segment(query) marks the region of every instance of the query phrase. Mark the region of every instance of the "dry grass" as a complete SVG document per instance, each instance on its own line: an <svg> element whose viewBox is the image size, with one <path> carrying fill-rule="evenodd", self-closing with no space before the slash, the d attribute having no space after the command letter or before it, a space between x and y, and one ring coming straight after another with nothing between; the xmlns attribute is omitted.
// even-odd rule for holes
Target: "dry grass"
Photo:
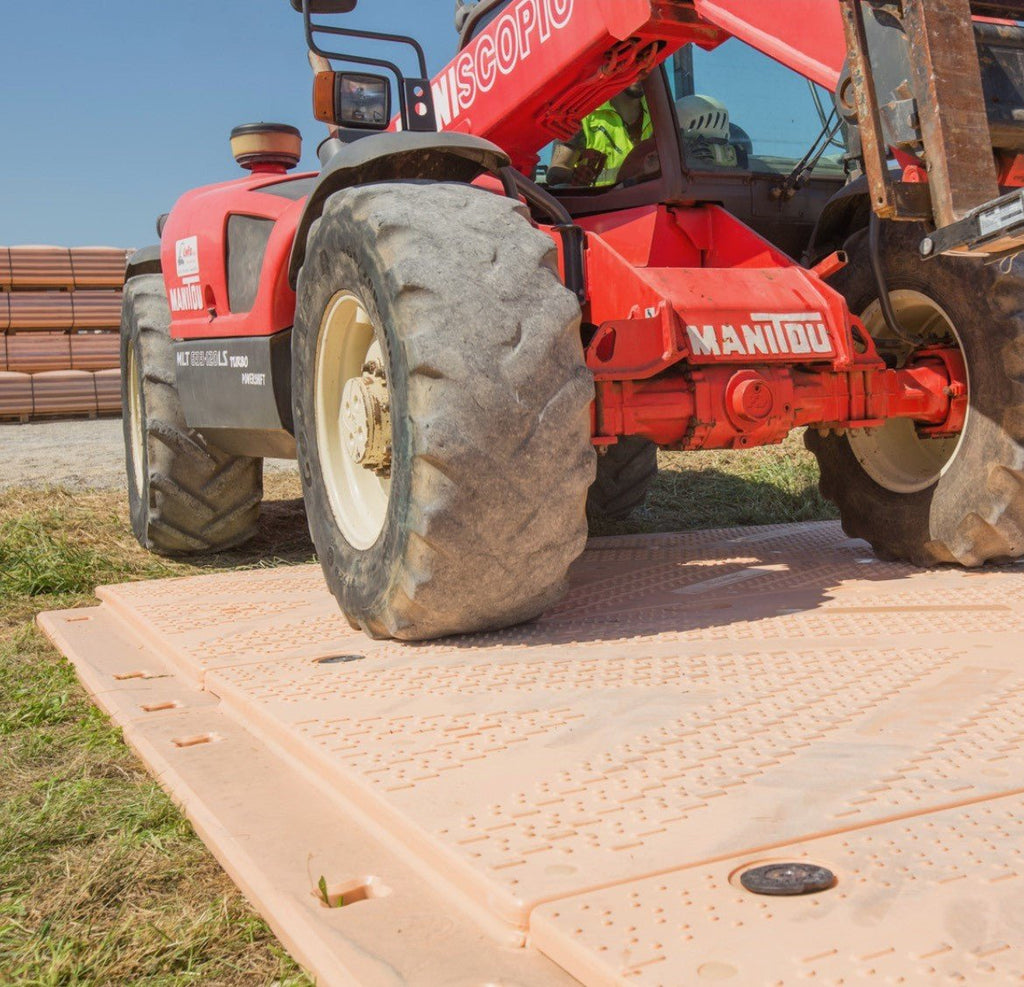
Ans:
<svg viewBox="0 0 1024 987"><path fill-rule="evenodd" d="M32 622L39 611L92 604L92 589L99 583L185 574L199 570L304 562L312 558L296 477L289 475L268 476L266 512L258 540L244 550L182 563L159 560L140 549L130 533L124 496L112 492L12 491L0 495L0 983L52 985L78 984L231 985L309 983L195 836L191 828L79 688L72 669L44 641ZM604 534L813 519L833 515L817 495L815 465L796 439L782 447L739 454L666 455L646 508L628 521L605 527Z"/></svg>

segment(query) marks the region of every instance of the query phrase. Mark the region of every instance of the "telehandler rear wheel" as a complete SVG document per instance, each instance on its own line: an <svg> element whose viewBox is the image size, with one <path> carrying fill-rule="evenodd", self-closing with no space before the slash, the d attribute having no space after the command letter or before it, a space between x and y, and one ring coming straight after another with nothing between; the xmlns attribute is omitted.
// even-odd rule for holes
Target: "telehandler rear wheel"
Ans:
<svg viewBox="0 0 1024 987"><path fill-rule="evenodd" d="M262 459L232 456L207 443L201 434L187 427L177 391L174 355L169 335L170 313L161 275L142 275L129 279L123 294L121 334L122 401L128 490L133 533L143 546L160 554L176 555L224 550L245 542L254 535L262 497Z"/></svg>
<svg viewBox="0 0 1024 987"><path fill-rule="evenodd" d="M645 502L650 486L658 472L657 446L648 440L635 436L623 436L602 455L598 455L596 479L587 495L587 514L591 521L624 519Z"/></svg>
<svg viewBox="0 0 1024 987"><path fill-rule="evenodd" d="M985 267L972 260L941 257L924 263L916 247L924 233L921 227L894 223L884 228L883 257L892 302L902 328L922 343L957 343L965 358L969 381L969 411L961 435L948 439L922 438L909 420L892 420L878 429L824 437L808 429L805 442L817 457L821 471L820 492L838 505L846 533L869 541L880 557L928 564L957 562L968 567L1024 555L1024 266L1015 260ZM900 366L913 350L890 333L882 316L869 256L866 230L855 234L845 247L852 261L831 283L846 296L852 311L859 314L888 363Z"/></svg>
<svg viewBox="0 0 1024 987"><path fill-rule="evenodd" d="M569 566L584 548L587 531L584 501L595 472L589 417L594 385L583 360L577 300L557 279L553 241L532 227L516 202L466 185L403 183L350 188L332 195L311 231L300 279L293 345L293 402L301 472L310 529L328 584L351 623L373 636L415 640L506 626L535 617L560 597Z"/></svg>

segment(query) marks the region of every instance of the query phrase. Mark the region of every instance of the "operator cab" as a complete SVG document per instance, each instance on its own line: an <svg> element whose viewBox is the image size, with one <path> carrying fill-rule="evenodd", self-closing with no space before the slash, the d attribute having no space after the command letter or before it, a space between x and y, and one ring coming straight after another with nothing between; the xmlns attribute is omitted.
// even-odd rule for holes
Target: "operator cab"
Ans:
<svg viewBox="0 0 1024 987"><path fill-rule="evenodd" d="M824 206L846 182L844 134L829 94L736 38L709 52L690 44L642 82L643 114L649 118L648 129L639 129L636 113L632 135L626 119L612 111L629 105L631 86L580 122L580 131L568 142L554 142L542 151L535 176L577 216L664 201L717 202L790 255L801 256ZM477 30L500 8L499 4L474 13L466 29Z"/></svg>

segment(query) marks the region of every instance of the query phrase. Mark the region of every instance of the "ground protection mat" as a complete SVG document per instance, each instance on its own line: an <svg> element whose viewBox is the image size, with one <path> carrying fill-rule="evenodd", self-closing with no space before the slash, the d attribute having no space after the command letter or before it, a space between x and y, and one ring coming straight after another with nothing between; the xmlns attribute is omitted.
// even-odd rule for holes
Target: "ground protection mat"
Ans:
<svg viewBox="0 0 1024 987"><path fill-rule="evenodd" d="M314 566L265 570L100 588L98 608L41 615L43 630L75 664L82 680L296 958L324 984L459 987L830 983L1005 983L1024 977L1024 567L921 570L880 561L830 523L597 539L574 568L570 595L542 619L520 628L421 645L372 641L347 627ZM790 862L822 866L836 876L834 886L802 897L771 897L747 891L742 876L754 866Z"/></svg>

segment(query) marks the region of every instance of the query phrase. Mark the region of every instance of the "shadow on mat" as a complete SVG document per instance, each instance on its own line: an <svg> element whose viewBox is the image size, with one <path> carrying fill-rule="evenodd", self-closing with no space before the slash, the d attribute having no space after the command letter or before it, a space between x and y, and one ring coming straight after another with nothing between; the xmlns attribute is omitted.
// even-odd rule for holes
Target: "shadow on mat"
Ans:
<svg viewBox="0 0 1024 987"><path fill-rule="evenodd" d="M915 572L914 567L873 560L866 544L846 539L836 524L820 522L833 513L814 488L791 493L771 484L746 480L714 470L662 473L645 507L624 521L594 526L597 536L571 571L571 588L566 598L539 619L513 628L425 643L454 648L545 646L719 630L722 638L735 638L730 626L817 610L838 583L851 579L891 581ZM265 502L257 537L241 549L189 560L198 571L316 562L301 499ZM653 534L670 535L658 538L635 537Z"/></svg>

